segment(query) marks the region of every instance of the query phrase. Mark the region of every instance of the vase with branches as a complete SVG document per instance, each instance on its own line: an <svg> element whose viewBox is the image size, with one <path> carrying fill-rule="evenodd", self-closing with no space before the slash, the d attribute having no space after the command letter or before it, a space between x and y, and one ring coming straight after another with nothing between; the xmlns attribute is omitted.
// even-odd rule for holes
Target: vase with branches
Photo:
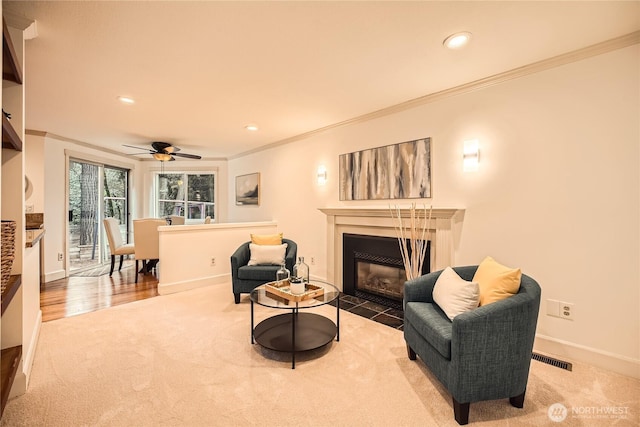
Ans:
<svg viewBox="0 0 640 427"><path fill-rule="evenodd" d="M427 252L428 244L428 235L432 212L432 205L427 209L426 205L421 209L416 207L416 203L412 203L409 209L408 224L403 219L400 206L390 207L391 217L397 220L397 224L394 226L399 245L406 274L406 279L409 280L416 278L422 275L422 270Z"/></svg>

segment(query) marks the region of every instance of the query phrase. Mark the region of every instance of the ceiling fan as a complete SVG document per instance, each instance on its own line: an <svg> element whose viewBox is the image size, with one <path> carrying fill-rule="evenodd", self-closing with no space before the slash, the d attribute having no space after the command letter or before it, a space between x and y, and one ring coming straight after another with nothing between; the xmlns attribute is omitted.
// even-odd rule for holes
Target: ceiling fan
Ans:
<svg viewBox="0 0 640 427"><path fill-rule="evenodd" d="M169 143L165 142L156 141L151 143L151 150L133 146L127 145L123 145L123 146L140 150L144 150L151 154L157 160L162 162L175 160L174 156L192 159L201 159L202 157L198 155L183 153L179 153L180 149L176 147Z"/></svg>

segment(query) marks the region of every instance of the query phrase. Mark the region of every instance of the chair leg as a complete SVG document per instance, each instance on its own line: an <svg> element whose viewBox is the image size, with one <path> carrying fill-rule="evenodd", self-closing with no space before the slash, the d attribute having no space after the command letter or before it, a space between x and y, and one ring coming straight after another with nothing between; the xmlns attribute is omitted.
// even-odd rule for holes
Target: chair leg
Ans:
<svg viewBox="0 0 640 427"><path fill-rule="evenodd" d="M146 272L148 273L152 271L153 270L157 270L157 265L159 261L158 259L150 259L152 260L148 260L146 264Z"/></svg>
<svg viewBox="0 0 640 427"><path fill-rule="evenodd" d="M115 255L111 255L111 263L109 276L111 277L114 269L115 261Z"/></svg>
<svg viewBox="0 0 640 427"><path fill-rule="evenodd" d="M408 345L410 344L406 344L407 351L408 357L411 360L416 360L416 354L414 350Z"/></svg>
<svg viewBox="0 0 640 427"><path fill-rule="evenodd" d="M138 261L136 258L135 263L135 283L139 282L138 281L139 270L138 269Z"/></svg>
<svg viewBox="0 0 640 427"><path fill-rule="evenodd" d="M469 412L470 404L469 402L465 403L460 403L453 397L454 415L455 419L459 425L464 425L468 424Z"/></svg>
<svg viewBox="0 0 640 427"><path fill-rule="evenodd" d="M241 295L240 293L234 293L234 296L235 304L239 304L240 303L240 299Z"/></svg>
<svg viewBox="0 0 640 427"><path fill-rule="evenodd" d="M122 267L123 263L124 255L120 255L120 260L119 267L118 271L120 271Z"/></svg>
<svg viewBox="0 0 640 427"><path fill-rule="evenodd" d="M526 390L523 393L517 396L511 397L509 400L512 406L516 407L517 408L523 408L524 404L524 401Z"/></svg>

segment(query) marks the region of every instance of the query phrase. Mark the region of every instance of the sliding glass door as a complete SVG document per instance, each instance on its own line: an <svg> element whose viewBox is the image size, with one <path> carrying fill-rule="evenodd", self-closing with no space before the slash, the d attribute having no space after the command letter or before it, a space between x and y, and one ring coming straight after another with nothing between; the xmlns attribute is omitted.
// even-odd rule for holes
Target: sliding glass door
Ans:
<svg viewBox="0 0 640 427"><path fill-rule="evenodd" d="M128 170L111 166L70 159L69 164L69 207L68 211L69 233L67 246L69 253L69 272L73 273L98 266L110 259L110 255L101 221L106 217L114 217L119 220L124 241L128 235Z"/></svg>

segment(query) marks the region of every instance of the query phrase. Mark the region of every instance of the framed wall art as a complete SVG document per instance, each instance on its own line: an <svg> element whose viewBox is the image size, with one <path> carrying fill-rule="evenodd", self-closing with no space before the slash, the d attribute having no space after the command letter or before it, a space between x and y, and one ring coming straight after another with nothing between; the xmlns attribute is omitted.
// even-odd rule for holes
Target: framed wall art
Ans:
<svg viewBox="0 0 640 427"><path fill-rule="evenodd" d="M339 192L340 200L365 200L427 198L431 198L431 137L411 141L339 155L339 177L340 185Z"/></svg>
<svg viewBox="0 0 640 427"><path fill-rule="evenodd" d="M260 173L252 173L250 174L236 176L235 189L236 205L242 206L247 205L259 205L260 197Z"/></svg>

